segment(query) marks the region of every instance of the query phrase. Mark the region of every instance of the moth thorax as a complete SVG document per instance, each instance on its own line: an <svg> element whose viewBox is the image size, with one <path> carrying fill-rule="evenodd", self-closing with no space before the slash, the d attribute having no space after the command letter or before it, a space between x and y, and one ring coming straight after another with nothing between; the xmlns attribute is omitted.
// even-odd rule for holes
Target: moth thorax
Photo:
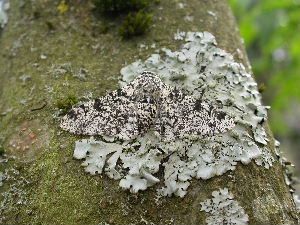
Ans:
<svg viewBox="0 0 300 225"><path fill-rule="evenodd" d="M160 97L161 93L161 85L158 83L154 82L150 82L148 83L144 83L143 86L140 86L136 87L136 93L137 97L139 97L144 98L144 97L156 99Z"/></svg>

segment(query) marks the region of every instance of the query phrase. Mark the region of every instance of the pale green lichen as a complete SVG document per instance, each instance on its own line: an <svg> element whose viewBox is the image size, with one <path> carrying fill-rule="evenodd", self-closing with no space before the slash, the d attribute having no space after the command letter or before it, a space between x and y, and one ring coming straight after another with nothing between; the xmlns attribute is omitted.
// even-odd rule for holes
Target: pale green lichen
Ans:
<svg viewBox="0 0 300 225"><path fill-rule="evenodd" d="M299 216L300 214L300 197L298 195L294 194L293 196L295 204L296 204L296 206Z"/></svg>
<svg viewBox="0 0 300 225"><path fill-rule="evenodd" d="M4 179L4 175L0 170L0 188L3 184L3 182L2 182Z"/></svg>
<svg viewBox="0 0 300 225"><path fill-rule="evenodd" d="M111 144L93 140L83 140L76 143L76 152L81 154L86 160L83 164L90 174L105 172L110 178L120 179L120 186L134 193L152 186L160 181L164 181L164 187L157 189L159 196L176 195L182 197L186 194L192 178L203 179L208 179L214 176L221 175L230 170L235 170L238 161L248 164L252 159L256 159L257 164L269 168L274 160L266 147L261 148L258 143L265 145L268 141L261 123L267 120L266 107L261 105L259 93L256 88L256 84L251 76L247 73L242 65L235 62L230 54L216 47L216 42L213 36L206 32L177 33L176 39L184 38L186 42L179 51L174 52L163 47L162 54L154 54L144 62L140 61L135 62L125 67L120 71L123 76L122 85L132 81L135 76L146 70L156 73L167 83L185 91L196 98L200 98L217 107L222 107L223 111L235 118L236 124L235 128L227 133L215 135L211 137L204 137L200 140L186 139L167 143L160 141L150 132L143 136L129 142L118 143L117 151L114 147L116 143ZM163 177L156 176L162 165ZM248 134L251 128L255 135ZM121 166L117 165L118 160L122 161Z"/></svg>
<svg viewBox="0 0 300 225"><path fill-rule="evenodd" d="M233 194L229 192L227 188L212 192L213 199L208 199L200 203L202 207L201 206L201 211L205 211L211 215L206 218L206 224L211 225L221 225L225 224L238 225L246 225L248 221L248 216L243 209L234 198Z"/></svg>
<svg viewBox="0 0 300 225"><path fill-rule="evenodd" d="M7 24L8 20L7 11L8 10L10 6L8 2L5 1L7 0L0 0L0 29L3 28L5 28L3 27Z"/></svg>

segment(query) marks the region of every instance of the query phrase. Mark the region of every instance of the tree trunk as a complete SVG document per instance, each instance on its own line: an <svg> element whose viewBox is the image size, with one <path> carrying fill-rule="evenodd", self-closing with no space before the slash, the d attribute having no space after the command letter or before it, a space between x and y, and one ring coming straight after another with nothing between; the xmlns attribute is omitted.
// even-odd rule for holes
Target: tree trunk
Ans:
<svg viewBox="0 0 300 225"><path fill-rule="evenodd" d="M253 160L244 164L240 163L220 175L207 179L192 179L184 197L169 196L156 199L156 185L134 194L119 187L119 181L110 179L105 175L89 176L80 165L81 162L73 158L74 142L81 137L62 131L59 124L57 101L71 95L81 98L90 94L95 98L117 88L121 68L139 59L146 59L156 50L164 47L177 51L183 43L183 40L173 41L174 34L178 31L208 31L216 37L218 47L233 55L235 60L245 65L247 72L251 70L233 15L226 1L191 0L184 3L166 0L150 7L153 18L149 32L142 36L127 40L122 40L118 32L122 16L113 19L104 17L97 18L89 1L66 1L66 11L57 8L59 1L44 0L24 1L11 0L10 9L8 13L9 21L0 34L0 88L1 92L0 113L0 144L4 147L5 153L3 157L9 160L0 165L5 178L1 188L1 201L0 222L6 224L187 224L202 224L209 223L209 218L214 224L219 219L228 221L219 213L207 208L210 203L205 201L212 198L212 192L228 196L226 189L232 194L228 201L232 198L235 204L233 208L244 216L237 216L250 224L297 224L299 220L295 204L285 180L285 170L275 152L274 140L267 124L263 124L269 140L267 144L256 143L259 148L266 148L275 160L268 169ZM108 25L109 29L104 35L99 33L100 24ZM253 136L250 128L249 134Z"/></svg>

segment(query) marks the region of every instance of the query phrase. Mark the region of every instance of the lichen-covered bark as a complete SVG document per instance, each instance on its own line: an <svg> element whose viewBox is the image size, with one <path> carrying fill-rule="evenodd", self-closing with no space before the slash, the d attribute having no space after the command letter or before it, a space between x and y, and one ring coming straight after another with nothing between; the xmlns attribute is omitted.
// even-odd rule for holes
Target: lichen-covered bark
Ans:
<svg viewBox="0 0 300 225"><path fill-rule="evenodd" d="M157 47L176 49L180 46L180 42L173 42L173 37L177 30L190 31L208 31L216 36L219 47L234 55L236 60L242 62L250 72L248 60L234 20L226 1L201 1L195 0L187 1L183 9L178 5L183 2L166 0L152 7L154 18L150 32L143 36L125 41L120 38L117 28L121 19L96 18L92 12L90 4L85 1L71 1L69 10L61 15L57 8L58 2L47 0L23 1L12 0L8 23L0 35L0 144L4 146L8 162L0 165L7 174L4 184L0 189L1 197L0 222L8 224L97 224L101 223L118 224L140 224L144 223L165 224L204 224L208 214L201 211L200 203L211 197L211 193L221 188L228 188L236 200L249 217L249 224L297 224L298 217L292 197L284 180L283 169L277 160L269 170L252 163L246 165L238 164L236 170L207 180L192 180L188 193L184 198L174 197L162 198L156 201L156 191L151 189L134 194L121 190L118 185L118 181L111 180L104 176L89 176L79 167L80 162L72 158L74 143L79 137L62 131L59 127L59 120L55 106L57 101L70 95L74 95L78 98L92 94L95 98L117 88L120 70L124 65L149 56L153 50L138 47L142 44L149 46L155 43ZM101 34L96 31L100 23L113 23L107 34ZM270 141L268 147L274 154L274 144L271 132L266 126Z"/></svg>

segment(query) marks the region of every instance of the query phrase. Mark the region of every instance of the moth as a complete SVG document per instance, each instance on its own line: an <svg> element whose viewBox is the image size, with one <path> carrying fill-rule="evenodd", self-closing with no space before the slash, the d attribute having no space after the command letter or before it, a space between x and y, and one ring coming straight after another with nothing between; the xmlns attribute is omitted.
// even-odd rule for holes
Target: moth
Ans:
<svg viewBox="0 0 300 225"><path fill-rule="evenodd" d="M122 140L131 140L146 134L150 129L162 142L169 142L177 139L192 138L200 138L204 136L222 133L227 131L235 126L234 120L225 113L202 101L186 94L182 91L170 86L166 84L155 74L151 72L143 72L129 84L106 95L73 108L62 118L60 127L65 130L75 134L91 135L112 136Z"/></svg>

